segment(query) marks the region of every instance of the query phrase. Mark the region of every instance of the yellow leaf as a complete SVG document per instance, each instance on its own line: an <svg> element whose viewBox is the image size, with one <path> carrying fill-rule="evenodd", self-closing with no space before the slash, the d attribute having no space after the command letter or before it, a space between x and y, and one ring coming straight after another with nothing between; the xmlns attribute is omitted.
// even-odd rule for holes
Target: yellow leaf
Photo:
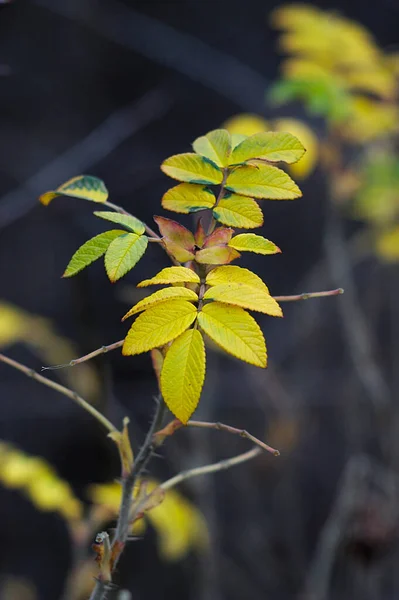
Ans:
<svg viewBox="0 0 399 600"><path fill-rule="evenodd" d="M208 159L220 168L228 167L231 150L231 141L229 133L224 129L218 129L213 131L212 131L207 134L196 139L193 144L193 148L196 153Z"/></svg>
<svg viewBox="0 0 399 600"><path fill-rule="evenodd" d="M95 177L87 175L80 175L69 180L57 188L56 190L47 192L40 196L39 200L42 204L47 205L51 202L51 200L58 196L64 195L69 197L78 198L100 203L106 202L108 197L108 191L103 181Z"/></svg>
<svg viewBox="0 0 399 600"><path fill-rule="evenodd" d="M217 220L225 225L238 228L251 228L260 227L263 223L263 213L257 202L250 198L236 194L228 194L221 199L218 204L213 210L213 215Z"/></svg>
<svg viewBox="0 0 399 600"><path fill-rule="evenodd" d="M234 305L251 310L261 312L272 316L281 317L283 316L282 310L272 296L265 291L239 283L231 283L213 286L208 289L204 295L204 300L211 300Z"/></svg>
<svg viewBox="0 0 399 600"><path fill-rule="evenodd" d="M217 245L210 247L204 248L201 250L197 251L195 258L197 262L201 264L218 265L226 264L232 261L241 256L236 250L225 245Z"/></svg>
<svg viewBox="0 0 399 600"><path fill-rule="evenodd" d="M395 131L399 118L399 111L397 106L379 102L373 99L360 96L353 97L353 110L350 119L343 130L343 134L349 139L358 142L366 142Z"/></svg>
<svg viewBox="0 0 399 600"><path fill-rule="evenodd" d="M123 355L133 355L142 353L152 349L163 346L177 337L191 325L196 318L197 310L195 306L189 302L184 300L170 300L160 304L149 308L143 313L139 315L131 327L125 339L122 349Z"/></svg>
<svg viewBox="0 0 399 600"><path fill-rule="evenodd" d="M183 267L173 266L175 267L168 267L163 269L156 275L153 278L145 280L136 285L138 288L152 285L182 283L200 283L200 278L193 270Z"/></svg>
<svg viewBox="0 0 399 600"><path fill-rule="evenodd" d="M279 131L288 131L298 138L306 149L306 153L304 155L297 163L290 165L289 170L292 175L297 178L305 178L312 172L317 162L319 152L317 139L313 131L303 122L295 119L283 118L274 122L274 127Z"/></svg>
<svg viewBox="0 0 399 600"><path fill-rule="evenodd" d="M188 214L194 212L211 208L215 205L216 199L212 191L205 186L196 184L182 183L168 190L164 195L162 199L162 205L164 209L184 214Z"/></svg>
<svg viewBox="0 0 399 600"><path fill-rule="evenodd" d="M264 291L269 294L269 291L266 285L261 278L251 271L245 268L233 265L221 266L210 271L206 278L206 284L210 286L235 283L240 283L258 290Z"/></svg>
<svg viewBox="0 0 399 600"><path fill-rule="evenodd" d="M267 361L266 347L264 338L261 330L256 322L246 311L239 307L235 306L230 306L217 302L213 302L204 306L198 316L198 322L203 331L218 345L227 352L240 359L251 364L261 367L266 367Z"/></svg>
<svg viewBox="0 0 399 600"><path fill-rule="evenodd" d="M305 154L305 149L300 141L290 133L285 132L259 132L247 138L234 148L230 160L230 164L236 164L243 163L249 160L257 158L275 162L283 161L287 163L293 163L299 160Z"/></svg>
<svg viewBox="0 0 399 600"><path fill-rule="evenodd" d="M0 302L0 347L12 344L21 340L25 337L29 330L28 327L28 323L24 312L5 302Z"/></svg>
<svg viewBox="0 0 399 600"><path fill-rule="evenodd" d="M164 161L161 166L161 170L170 177L177 180L194 184L221 184L223 177L222 171L219 168L200 156L194 153L186 153L172 156Z"/></svg>
<svg viewBox="0 0 399 600"><path fill-rule="evenodd" d="M300 190L291 178L282 170L269 165L261 165L256 168L245 166L236 169L227 177L226 189L236 193L257 198L280 199L295 199L302 195Z"/></svg>
<svg viewBox="0 0 399 600"><path fill-rule="evenodd" d="M175 339L167 352L161 373L160 382L162 395L169 409L182 423L186 424L198 405L205 376L205 351L204 342L201 334L198 330L190 329Z"/></svg>
<svg viewBox="0 0 399 600"><path fill-rule="evenodd" d="M388 262L399 262L399 225L396 226L388 229L379 234L376 241L376 251L379 256L383 259Z"/></svg>
<svg viewBox="0 0 399 600"><path fill-rule="evenodd" d="M245 233L234 236L227 245L240 251L250 251L256 253L265 255L281 253L281 250L274 243L259 235L251 233Z"/></svg>
<svg viewBox="0 0 399 600"><path fill-rule="evenodd" d="M123 470L123 476L127 477L131 472L133 465L134 458L133 453L131 446L128 427L129 422L129 418L125 417L123 421L123 427L122 431L112 431L107 435L114 441L118 448L120 456L122 466Z"/></svg>
<svg viewBox="0 0 399 600"><path fill-rule="evenodd" d="M224 123L223 127L228 130L231 134L249 136L262 131L267 131L269 128L267 121L258 115L244 113L232 117Z"/></svg>
<svg viewBox="0 0 399 600"><path fill-rule="evenodd" d="M126 313L122 319L122 322L129 317L150 307L164 302L171 299L178 299L187 300L195 302L198 301L198 295L193 291L187 288L178 286L180 287L176 287L164 288L157 291L141 300Z"/></svg>

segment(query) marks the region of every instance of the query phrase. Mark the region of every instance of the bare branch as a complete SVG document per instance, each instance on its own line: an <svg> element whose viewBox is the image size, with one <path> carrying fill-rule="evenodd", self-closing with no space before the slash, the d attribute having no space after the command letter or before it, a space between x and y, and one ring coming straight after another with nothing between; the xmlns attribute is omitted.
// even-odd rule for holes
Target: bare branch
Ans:
<svg viewBox="0 0 399 600"><path fill-rule="evenodd" d="M51 366L44 366L40 369L43 371L50 370L55 370L74 366L82 363L92 359L100 355L116 349L123 345L124 340L120 340L109 345L105 345L83 356L76 359L72 359L69 363Z"/></svg>
<svg viewBox="0 0 399 600"><path fill-rule="evenodd" d="M344 293L344 288L337 288L337 289L325 291L317 292L303 293L295 295L281 296L272 296L276 301L283 302L288 302L306 300L316 298L334 296L340 295Z"/></svg>
<svg viewBox="0 0 399 600"><path fill-rule="evenodd" d="M206 422L190 420L187 422L187 426L199 428L213 429L216 430L223 431L240 436L241 437L249 440L256 445L275 456L279 456L280 452L276 449L273 448L257 438L245 430L237 428L218 422Z"/></svg>
<svg viewBox="0 0 399 600"><path fill-rule="evenodd" d="M215 463L199 467L184 471L171 478L159 486L161 489L166 490L171 488L190 478L211 473L222 471L245 462L261 454L261 450L258 446L248 451L232 458L222 460Z"/></svg>
<svg viewBox="0 0 399 600"><path fill-rule="evenodd" d="M68 397L69 398L89 413L103 426L110 432L117 432L118 430L107 418L88 402L75 392L64 386L48 379L33 370L18 362L0 353L0 361L22 372L27 376L44 385Z"/></svg>

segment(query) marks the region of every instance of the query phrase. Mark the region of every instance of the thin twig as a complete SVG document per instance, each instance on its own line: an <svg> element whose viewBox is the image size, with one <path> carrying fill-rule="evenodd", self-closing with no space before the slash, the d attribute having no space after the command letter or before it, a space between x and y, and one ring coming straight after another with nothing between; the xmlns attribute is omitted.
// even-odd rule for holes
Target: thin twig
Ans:
<svg viewBox="0 0 399 600"><path fill-rule="evenodd" d="M16 361L0 353L0 361L22 372L27 376L68 397L77 404L89 413L110 432L117 432L118 430L109 420L94 407L74 391L44 377L35 371Z"/></svg>
<svg viewBox="0 0 399 600"><path fill-rule="evenodd" d="M279 456L280 453L277 449L273 448L257 438L245 430L236 428L219 422L209 422L189 420L186 425L189 426L199 428L213 429L216 430L223 431L240 436L241 437L249 440L256 445L275 456Z"/></svg>
<svg viewBox="0 0 399 600"><path fill-rule="evenodd" d="M159 486L161 489L166 490L171 488L190 478L216 472L227 469L245 462L261 454L261 450L258 446L248 451L232 458L222 460L215 463L187 470L180 473L163 483Z"/></svg>
<svg viewBox="0 0 399 600"><path fill-rule="evenodd" d="M325 291L317 292L303 293L295 295L281 296L272 296L276 301L283 302L287 302L307 300L309 299L316 298L334 296L340 295L344 293L344 288L337 288L337 289Z"/></svg>
<svg viewBox="0 0 399 600"><path fill-rule="evenodd" d="M51 366L45 366L41 367L41 371L51 370L64 369L62 368L72 367L92 359L100 355L116 349L122 346L125 340L120 340L109 345L105 345L83 356L76 359L73 359L68 363Z"/></svg>

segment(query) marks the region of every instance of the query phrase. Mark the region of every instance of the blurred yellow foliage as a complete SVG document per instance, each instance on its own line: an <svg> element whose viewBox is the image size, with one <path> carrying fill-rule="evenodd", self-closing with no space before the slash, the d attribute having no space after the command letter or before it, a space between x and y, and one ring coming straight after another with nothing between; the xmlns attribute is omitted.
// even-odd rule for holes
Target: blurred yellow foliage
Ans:
<svg viewBox="0 0 399 600"><path fill-rule="evenodd" d="M158 536L158 548L160 556L166 560L173 561L181 560L191 549L200 551L206 549L208 544L208 529L204 518L198 509L178 492L171 489L166 492L162 502L145 513L145 517L154 528ZM90 499L96 504L106 506L117 515L119 508L121 496L121 487L119 483L92 485L89 489ZM145 520L139 520L134 525L133 532L140 535L145 529ZM146 490L149 494L159 486L159 482L150 479L146 484Z"/></svg>

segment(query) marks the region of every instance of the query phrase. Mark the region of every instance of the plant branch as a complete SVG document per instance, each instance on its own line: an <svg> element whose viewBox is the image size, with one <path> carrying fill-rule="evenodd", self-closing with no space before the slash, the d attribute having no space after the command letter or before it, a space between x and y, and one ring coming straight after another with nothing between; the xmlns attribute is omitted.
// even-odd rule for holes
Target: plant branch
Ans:
<svg viewBox="0 0 399 600"><path fill-rule="evenodd" d="M272 296L276 301L283 302L288 302L306 300L316 298L333 296L340 295L344 293L344 288L337 288L337 289L325 291L317 292L303 293L295 295L281 296Z"/></svg>
<svg viewBox="0 0 399 600"><path fill-rule="evenodd" d="M248 451L231 458L222 460L215 463L187 470L180 473L166 481L159 486L163 490L168 490L186 480L195 477L228 469L245 462L261 454L261 450L258 446Z"/></svg>
<svg viewBox="0 0 399 600"><path fill-rule="evenodd" d="M276 449L273 448L257 438L245 430L237 428L218 422L207 422L190 420L187 422L187 426L199 428L212 429L226 432L237 435L241 437L249 440L257 446L270 453L275 456L279 456L280 452Z"/></svg>
<svg viewBox="0 0 399 600"><path fill-rule="evenodd" d="M92 415L96 420L110 432L118 432L117 428L102 414L94 407L74 391L44 377L35 371L16 361L0 353L0 361L22 372L27 376L44 385L66 396Z"/></svg>
<svg viewBox="0 0 399 600"><path fill-rule="evenodd" d="M55 370L74 366L82 363L92 359L100 355L116 349L122 346L125 340L120 340L111 344L102 346L99 348L83 356L76 359L72 359L69 363L51 366L44 366L40 369L43 371L50 370Z"/></svg>

